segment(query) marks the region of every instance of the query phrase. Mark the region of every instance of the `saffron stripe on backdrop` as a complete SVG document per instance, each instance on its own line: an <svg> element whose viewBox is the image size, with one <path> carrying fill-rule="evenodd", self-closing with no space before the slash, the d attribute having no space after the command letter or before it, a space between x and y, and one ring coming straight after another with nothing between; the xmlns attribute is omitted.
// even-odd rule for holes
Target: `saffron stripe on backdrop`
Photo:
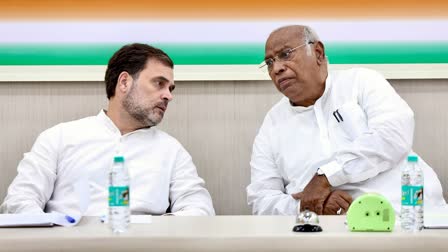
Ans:
<svg viewBox="0 0 448 252"><path fill-rule="evenodd" d="M243 1L235 0L220 1L198 0L192 0L186 1L182 0L160 1L135 0L125 4L119 1L101 0L79 0L75 1L59 0L2 0L0 4L3 19L82 19L86 18L95 19L161 19L165 20L182 19L251 19L255 18L270 19L307 18L317 18L321 19L342 18L381 19L385 17L390 17L395 19L408 18L423 18L446 17L448 10L448 1L442 0L410 1L406 0L374 0L322 0L318 1L300 0L293 1L289 0L247 0Z"/></svg>

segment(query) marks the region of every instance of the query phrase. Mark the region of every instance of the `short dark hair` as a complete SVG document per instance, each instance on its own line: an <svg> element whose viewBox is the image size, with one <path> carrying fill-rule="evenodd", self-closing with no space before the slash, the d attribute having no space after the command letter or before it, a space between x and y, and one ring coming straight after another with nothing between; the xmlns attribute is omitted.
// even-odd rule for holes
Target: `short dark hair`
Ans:
<svg viewBox="0 0 448 252"><path fill-rule="evenodd" d="M133 78L138 78L138 74L145 68L146 64L149 59L155 59L165 65L172 68L174 67L173 61L171 59L164 51L146 44L136 43L126 45L121 48L110 58L106 72L105 79L107 98L109 99L115 95L115 91L119 75L124 71L128 72Z"/></svg>

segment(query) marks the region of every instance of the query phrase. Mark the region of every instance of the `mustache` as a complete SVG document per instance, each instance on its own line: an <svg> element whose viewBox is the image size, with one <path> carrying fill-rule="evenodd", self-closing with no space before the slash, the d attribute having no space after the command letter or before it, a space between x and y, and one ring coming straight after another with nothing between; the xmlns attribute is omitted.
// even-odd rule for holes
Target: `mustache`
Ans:
<svg viewBox="0 0 448 252"><path fill-rule="evenodd" d="M168 101L163 101L161 102L157 103L156 102L155 107L163 108L162 109L166 110L166 109L168 105Z"/></svg>

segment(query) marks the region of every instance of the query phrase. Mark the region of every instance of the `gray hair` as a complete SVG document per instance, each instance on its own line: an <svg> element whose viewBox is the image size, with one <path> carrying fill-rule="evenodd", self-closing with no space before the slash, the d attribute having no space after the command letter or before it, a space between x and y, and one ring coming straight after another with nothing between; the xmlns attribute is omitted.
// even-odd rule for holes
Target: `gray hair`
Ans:
<svg viewBox="0 0 448 252"><path fill-rule="evenodd" d="M314 42L319 41L319 38L317 34L312 28L308 26L304 26L303 34L304 42L306 43L310 42Z"/></svg>
<svg viewBox="0 0 448 252"><path fill-rule="evenodd" d="M304 43L308 44L307 45L307 53L311 53L310 49L311 51L310 44L308 43L312 42L313 44L320 40L317 34L312 28L308 26L304 26L303 31L303 35ZM327 65L329 62L328 57L324 54L324 58L327 62Z"/></svg>

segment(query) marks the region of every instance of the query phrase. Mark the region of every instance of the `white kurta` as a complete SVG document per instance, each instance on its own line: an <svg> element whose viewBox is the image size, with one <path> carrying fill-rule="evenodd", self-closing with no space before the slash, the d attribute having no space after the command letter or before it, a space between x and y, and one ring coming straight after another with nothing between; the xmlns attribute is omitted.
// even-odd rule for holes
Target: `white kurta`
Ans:
<svg viewBox="0 0 448 252"><path fill-rule="evenodd" d="M176 139L154 127L139 130L123 135L106 114L102 110L97 116L89 117L75 121L59 124L43 132L36 141L30 152L25 154L18 167L18 174L8 189L8 193L1 208L3 212L14 213L50 212L55 211L68 214L102 215L107 213L108 199L108 172L112 165L114 156L121 155L125 157L125 164L128 168L130 176L130 207L133 214L165 214L168 208L176 215L215 215L210 195L204 186L204 182L198 175L191 157ZM75 187L83 184L78 181L85 181L85 195L79 195L83 190ZM81 204L87 199L79 197L88 197L89 204L87 209L83 211Z"/></svg>
<svg viewBox="0 0 448 252"><path fill-rule="evenodd" d="M354 199L366 192L378 192L390 200L397 212L401 206L401 187L400 166L406 164L406 157L410 153L413 140L414 125L413 112L405 102L379 73L366 69L357 68L348 70L329 73L324 93L312 107L293 107L285 96L267 114L254 142L251 163L251 183L247 188L248 203L252 208L254 214L267 214L294 215L297 211L297 201L290 195L302 191L320 167L323 170L333 188L347 191ZM418 163L423 167L425 179L425 204L436 205L445 204L442 193L441 184L433 170L421 158Z"/></svg>

